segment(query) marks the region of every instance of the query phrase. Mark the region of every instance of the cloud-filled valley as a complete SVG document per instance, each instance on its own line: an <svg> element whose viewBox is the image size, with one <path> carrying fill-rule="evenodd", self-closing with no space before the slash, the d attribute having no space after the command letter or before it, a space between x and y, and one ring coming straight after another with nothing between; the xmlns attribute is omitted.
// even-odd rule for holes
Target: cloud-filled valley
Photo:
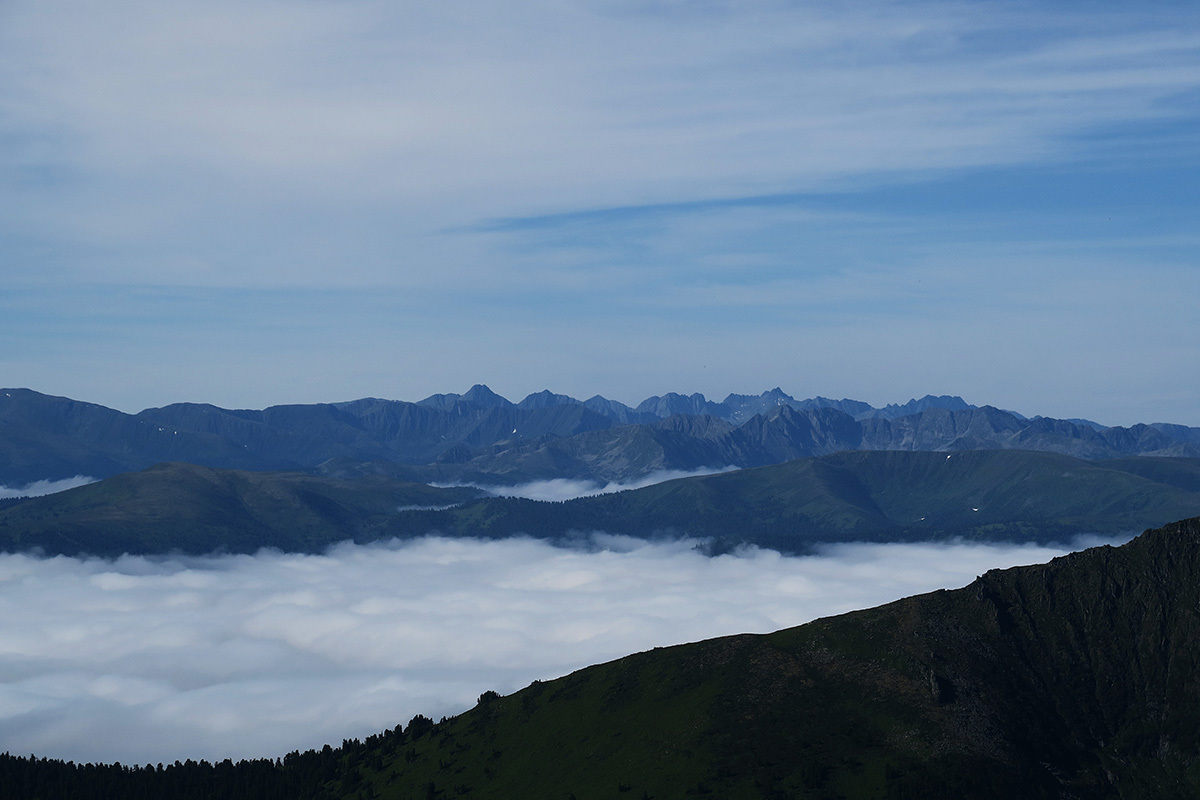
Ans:
<svg viewBox="0 0 1200 800"><path fill-rule="evenodd" d="M486 689L504 692L639 650L739 632L764 632L938 588L964 585L987 569L1042 561L1093 541L1059 548L981 544L855 544L823 548L817 556L794 558L756 549L710 558L685 541L649 543L596 534L588 547L565 549L526 539L484 541L431 538L370 546L340 545L318 556L263 551L254 556L162 557L107 560L5 554L0 562L0 749L82 761L169 762L177 759L273 756L373 733L422 713L435 718L465 710Z"/></svg>

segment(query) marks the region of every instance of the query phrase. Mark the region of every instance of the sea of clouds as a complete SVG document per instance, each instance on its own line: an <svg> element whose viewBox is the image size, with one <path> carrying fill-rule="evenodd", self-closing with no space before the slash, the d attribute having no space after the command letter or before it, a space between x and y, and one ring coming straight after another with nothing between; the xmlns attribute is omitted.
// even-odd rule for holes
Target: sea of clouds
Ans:
<svg viewBox="0 0 1200 800"><path fill-rule="evenodd" d="M432 537L362 546L341 544L318 556L263 551L255 555L124 557L115 560L0 554L0 750L83 761L170 762L177 759L275 756L377 732L421 713L436 718L465 710L488 688L502 693L639 650L739 632L764 632L942 587L962 586L988 569L1043 561L1093 541L1053 547L982 544L854 544L825 547L814 556L788 557L761 548L708 558L687 541L654 543L596 534L586 546L571 550L528 539L481 541Z"/></svg>

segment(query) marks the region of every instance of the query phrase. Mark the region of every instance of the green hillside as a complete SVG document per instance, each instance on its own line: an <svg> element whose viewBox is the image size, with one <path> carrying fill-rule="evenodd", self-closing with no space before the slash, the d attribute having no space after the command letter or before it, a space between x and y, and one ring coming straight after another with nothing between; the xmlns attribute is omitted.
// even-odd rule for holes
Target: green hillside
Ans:
<svg viewBox="0 0 1200 800"><path fill-rule="evenodd" d="M1052 541L1083 533L1125 533L1200 514L1200 492L1195 486L1200 469L1194 459L1140 458L1092 462L1049 453L1014 451L923 452L856 451L715 475L680 479L635 490L562 502L490 497L473 488L435 488L370 473L340 480L297 473L256 473L171 464L122 475L76 489L0 507L0 546L9 551L39 547L50 553L116 555L122 553L252 551L265 546L312 553L340 540L368 541L430 534L494 538L524 534L561 542L599 531L643 537L688 536L708 540L714 553L748 543L795 554L826 542L939 540L957 537L1002 541Z"/></svg>
<svg viewBox="0 0 1200 800"><path fill-rule="evenodd" d="M501 536L524 533L553 539L596 530L640 536L668 534L711 538L718 549L749 543L800 553L815 543L857 540L919 540L957 537L1015 541L1049 541L1087 532L1108 533L1141 530L1200 513L1200 492L1189 488L1197 466L1192 459L1143 458L1093 462L1050 453L1019 451L966 451L953 454L897 451L856 451L721 474L670 481L641 489L553 504L514 499L484 499L442 512L402 515L392 529L407 536L432 528L456 535Z"/></svg>
<svg viewBox="0 0 1200 800"><path fill-rule="evenodd" d="M68 491L24 501L0 511L0 540L7 551L38 548L51 553L118 555L122 553L209 552L252 552L265 546L291 551L316 552L335 542L352 539L364 541L378 539L384 526L404 507L439 507L476 498L481 492L469 488L443 489L373 476L350 480L335 480L297 473L262 473L212 469L185 464L162 464L137 473L127 473Z"/></svg>

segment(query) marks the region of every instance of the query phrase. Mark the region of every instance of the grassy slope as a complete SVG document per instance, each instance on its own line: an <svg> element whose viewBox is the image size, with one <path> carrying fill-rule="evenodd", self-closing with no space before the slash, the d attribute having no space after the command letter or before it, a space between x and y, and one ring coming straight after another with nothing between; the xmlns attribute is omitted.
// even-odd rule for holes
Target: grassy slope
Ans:
<svg viewBox="0 0 1200 800"><path fill-rule="evenodd" d="M1122 548L1098 548L1041 566L991 572L962 590L937 592L767 635L730 637L638 654L485 702L414 741L389 740L350 765L364 796L510 798L720 797L725 798L1069 797L1182 798L1200 793L1200 662L1200 519L1148 534Z"/></svg>
<svg viewBox="0 0 1200 800"><path fill-rule="evenodd" d="M373 540L400 506L446 505L471 499L479 493L470 489L441 489L374 476L349 481L328 479L297 473L261 473L211 469L184 464L163 464L138 473L128 473L65 492L26 501L0 512L0 541L8 551L38 547L53 553L87 553L104 555L181 551L199 554L213 551L252 552L264 546L293 551L315 551L342 539Z"/></svg>
<svg viewBox="0 0 1200 800"><path fill-rule="evenodd" d="M1200 513L1200 492L1190 488L1197 479L1197 463L1187 459L1125 459L1118 462L1089 462L1055 454L1014 451L981 451L946 453L880 451L844 453L724 474L675 480L637 490L558 503L502 498L479 499L476 489L438 489L378 475L336 479L293 473L250 473L172 464L117 476L92 485L0 509L0 546L10 550L40 547L52 553L208 552L216 548L245 553L267 545L293 551L317 551L335 541L417 536L435 531L458 536L499 537L521 534L557 539L597 530L640 536L667 534L713 538L716 550L747 543L801 553L817 542L857 540L911 540L959 537L1017 541L1062 539L1081 532L1116 533L1142 529ZM455 505L452 509L396 511L402 507Z"/></svg>
<svg viewBox="0 0 1200 800"><path fill-rule="evenodd" d="M1110 461L1089 462L1058 454L1021 451L968 451L955 453L842 453L824 458L825 462L852 473L891 520L915 531L947 532L973 529L979 532L1017 530L1024 524L1055 525L1068 532L1138 530L1196 514L1197 492L1182 487L1173 480L1192 471L1191 461L1148 457Z"/></svg>
<svg viewBox="0 0 1200 800"><path fill-rule="evenodd" d="M504 536L519 533L558 538L574 531L600 530L644 536L662 532L717 538L719 546L749 542L794 553L820 541L933 539L957 536L1003 540L1049 540L1086 532L1115 533L1143 529L1200 513L1200 493L1185 487L1195 466L1190 460L1128 459L1118 462L1090 462L1055 454L1020 451L975 451L950 454L896 451L859 451L704 477L675 480L637 490L555 504L489 498L437 515L397 520L397 529L411 534L432 527L462 535Z"/></svg>

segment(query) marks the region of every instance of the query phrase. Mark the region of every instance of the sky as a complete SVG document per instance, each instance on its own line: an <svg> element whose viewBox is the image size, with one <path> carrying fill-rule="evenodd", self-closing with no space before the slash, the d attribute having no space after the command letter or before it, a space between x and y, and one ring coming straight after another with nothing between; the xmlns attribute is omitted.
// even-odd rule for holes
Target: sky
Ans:
<svg viewBox="0 0 1200 800"><path fill-rule="evenodd" d="M1158 421L1200 425L1200 6L1182 2L835 2L630 0L416 3L375 0L3 1L0 16L0 382L134 411L184 400L241 408L375 396L409 401L482 383L514 400L544 388L585 399L597 393L630 404L670 391L722 397L779 387L799 398L821 395L884 404L937 393L1033 414L1125 425Z"/></svg>
<svg viewBox="0 0 1200 800"><path fill-rule="evenodd" d="M483 541L429 537L402 544L340 545L319 556L262 551L259 555L96 559L0 554L0 751L85 762L170 763L176 760L271 757L371 735L407 722L418 713L437 719L469 709L483 691L512 691L633 652L726 634L769 631L926 591L965 585L987 569L1042 562L1088 542L1052 547L971 543L840 545L803 558L755 549L709 558L687 541L654 543L597 535L588 548L566 549L527 539Z"/></svg>

